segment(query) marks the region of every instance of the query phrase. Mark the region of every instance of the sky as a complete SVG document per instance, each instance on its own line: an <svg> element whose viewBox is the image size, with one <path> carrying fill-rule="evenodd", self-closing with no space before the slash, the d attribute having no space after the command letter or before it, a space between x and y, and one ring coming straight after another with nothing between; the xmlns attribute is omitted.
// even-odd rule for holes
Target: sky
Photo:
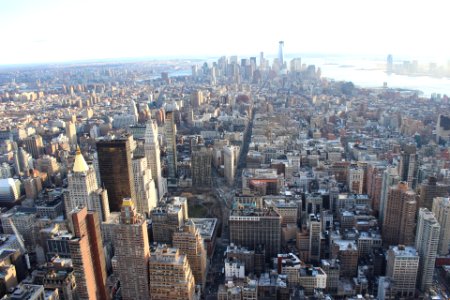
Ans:
<svg viewBox="0 0 450 300"><path fill-rule="evenodd" d="M448 10L446 1L360 0L297 0L255 1L233 0L17 0L0 0L0 65L53 62L99 59L145 57L192 57L234 55L258 55L260 51L270 54L277 53L278 41L284 40L286 53L327 53L361 55L384 55L390 54L412 57L426 57L434 60L447 60L450 56L450 40L448 36Z"/></svg>

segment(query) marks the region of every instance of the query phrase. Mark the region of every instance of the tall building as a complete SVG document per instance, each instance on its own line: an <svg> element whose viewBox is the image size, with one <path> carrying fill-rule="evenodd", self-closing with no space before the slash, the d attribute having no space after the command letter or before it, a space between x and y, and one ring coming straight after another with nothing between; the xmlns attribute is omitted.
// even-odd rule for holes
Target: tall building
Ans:
<svg viewBox="0 0 450 300"><path fill-rule="evenodd" d="M392 280L391 292L396 298L394 299L413 299L415 293L419 264L419 255L414 247L404 246L391 246L387 254L387 263L386 276Z"/></svg>
<svg viewBox="0 0 450 300"><path fill-rule="evenodd" d="M236 170L236 154L235 156L234 146L224 146L223 150L224 160L224 176L226 179L228 184L231 185L234 183L235 174Z"/></svg>
<svg viewBox="0 0 450 300"><path fill-rule="evenodd" d="M280 68L283 68L284 64L284 58L283 51L284 45L284 41L279 41L279 45L278 58L280 66Z"/></svg>
<svg viewBox="0 0 450 300"><path fill-rule="evenodd" d="M446 184L440 183L437 182L437 178L434 176L430 176L427 180L420 185L420 198L419 207L425 207L432 211L433 199L437 197L444 197L448 195L448 191L450 190L450 186Z"/></svg>
<svg viewBox="0 0 450 300"><path fill-rule="evenodd" d="M400 244L403 245L413 245L415 234L414 230L415 226L415 220L417 209L416 195L415 192L408 188L408 184L402 181L396 186L390 188L386 205L384 221L382 228L383 244L387 246Z"/></svg>
<svg viewBox="0 0 450 300"><path fill-rule="evenodd" d="M156 187L158 191L158 199L161 199L164 193L164 189L161 174L160 148L158 140L158 128L155 122L148 120L150 121L146 124L144 149L147 160L147 165L151 170L153 180L154 179Z"/></svg>
<svg viewBox="0 0 450 300"><path fill-rule="evenodd" d="M384 172L383 173L382 184L381 188L380 203L379 218L380 224L383 224L384 220L386 204L387 202L389 189L394 185L398 184L399 180L400 182L400 177L399 177L397 168L393 166L388 166Z"/></svg>
<svg viewBox="0 0 450 300"><path fill-rule="evenodd" d="M321 253L321 223L319 219L314 215L310 215L309 218L308 222L309 230L309 258L311 261L318 262L320 261Z"/></svg>
<svg viewBox="0 0 450 300"><path fill-rule="evenodd" d="M136 196L136 206L137 212L145 216L149 216L151 210L157 206L157 195L156 191L155 184L151 176L151 171L148 167L147 158L142 156L133 156L133 169L134 185Z"/></svg>
<svg viewBox="0 0 450 300"><path fill-rule="evenodd" d="M35 159L37 159L44 154L44 146L42 138L40 135L34 135L24 139L25 146L27 150L32 156Z"/></svg>
<svg viewBox="0 0 450 300"><path fill-rule="evenodd" d="M162 203L157 207L151 211L153 238L155 242L167 244L171 244L173 235L176 232L182 227L183 227L188 218L188 214L187 199L183 197L173 197L169 203Z"/></svg>
<svg viewBox="0 0 450 300"><path fill-rule="evenodd" d="M65 133L69 140L69 144L73 150L77 145L77 135L75 123L74 123L71 121L70 121L66 123Z"/></svg>
<svg viewBox="0 0 450 300"><path fill-rule="evenodd" d="M150 253L147 229L147 222L141 215L137 214L132 199L128 198L124 198L123 203L121 207L120 222L115 228L115 243L114 241L115 251L113 261L113 270L117 275L120 282L122 299L126 300L139 299L150 299L149 290L150 290L149 281L149 265Z"/></svg>
<svg viewBox="0 0 450 300"><path fill-rule="evenodd" d="M204 245L203 240L198 229L197 229L192 221L188 221L188 223L178 231L173 234L173 246L179 249L182 254L186 255L195 280L195 284L199 285L203 288L205 287L207 271L207 254Z"/></svg>
<svg viewBox="0 0 450 300"><path fill-rule="evenodd" d="M168 166L168 181L172 187L177 185L177 159L176 136L177 130L176 128L174 112L170 111L171 112L166 112L166 118L164 128L165 128L166 150Z"/></svg>
<svg viewBox="0 0 450 300"><path fill-rule="evenodd" d="M367 171L367 193L371 199L372 208L376 216L380 216L380 202L382 187L383 176L383 172L386 170L386 166L378 163L369 163Z"/></svg>
<svg viewBox="0 0 450 300"><path fill-rule="evenodd" d="M164 244L152 251L150 261L150 292L152 299L165 300L195 300L195 281L186 255L182 255L178 249L174 248L168 248Z"/></svg>
<svg viewBox="0 0 450 300"><path fill-rule="evenodd" d="M358 166L350 166L348 172L348 178L347 182L349 190L352 193L359 194L363 194L364 180L364 170L362 167Z"/></svg>
<svg viewBox="0 0 450 300"><path fill-rule="evenodd" d="M437 143L441 143L450 142L450 116L446 115L440 114L437 121L436 128L436 135Z"/></svg>
<svg viewBox="0 0 450 300"><path fill-rule="evenodd" d="M134 187L132 167L132 155L131 144L133 140L132 136L130 135L117 138L111 137L98 140L96 144L98 157L98 161L102 185L108 192L109 203L110 211L115 212L121 211L122 200L125 198L129 198L136 199Z"/></svg>
<svg viewBox="0 0 450 300"><path fill-rule="evenodd" d="M438 255L446 255L449 253L450 245L450 198L438 197L434 199L432 211L440 225L441 228L440 233L438 249Z"/></svg>
<svg viewBox="0 0 450 300"><path fill-rule="evenodd" d="M211 186L212 179L211 176L211 166L212 154L211 149L203 148L199 150L194 150L192 153L191 171L192 175L192 185L195 187L207 187Z"/></svg>
<svg viewBox="0 0 450 300"><path fill-rule="evenodd" d="M103 249L103 244L100 229L100 223L97 212L89 211L85 207L81 209L75 209L70 213L69 217L71 224L74 237L69 242L70 255L72 260L77 287L77 291L80 299L109 299L106 283L107 278L106 267L106 262Z"/></svg>
<svg viewBox="0 0 450 300"><path fill-rule="evenodd" d="M399 173L401 180L407 182L409 187L415 189L417 181L418 163L418 156L416 152L416 145L404 145L401 154L399 168Z"/></svg>
<svg viewBox="0 0 450 300"><path fill-rule="evenodd" d="M276 256L280 252L281 238L281 216L273 210L265 209L248 208L244 209L236 209L231 212L229 219L230 241L236 245L247 247L252 250L256 250L257 246L262 246L265 251L266 257L267 258Z"/></svg>
<svg viewBox="0 0 450 300"><path fill-rule="evenodd" d="M433 282L433 276L434 272L439 240L440 230L440 226L433 213L426 208L420 208L419 210L416 234L416 241L415 246L418 252L420 259L419 268L421 271L418 277L418 285L421 290L425 292L429 288L430 288Z"/></svg>
<svg viewBox="0 0 450 300"><path fill-rule="evenodd" d="M107 191L98 187L96 176L96 173L92 166L88 166L79 148L77 148L74 165L71 172L67 175L68 183L67 191L64 196L66 216L74 209L78 207L80 208L85 207L91 211L95 211L98 213L100 220L105 221L108 217L110 212L109 209L108 196Z"/></svg>

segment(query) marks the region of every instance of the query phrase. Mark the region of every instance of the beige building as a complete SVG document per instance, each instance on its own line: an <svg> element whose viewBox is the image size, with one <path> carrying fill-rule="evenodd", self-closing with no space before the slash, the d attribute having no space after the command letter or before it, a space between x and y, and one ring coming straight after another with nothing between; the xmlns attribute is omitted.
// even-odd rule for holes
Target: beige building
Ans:
<svg viewBox="0 0 450 300"><path fill-rule="evenodd" d="M400 182L398 185L390 188L388 194L385 210L384 222L382 228L383 244L387 246L402 244L403 245L413 245L415 240L415 221L417 208L416 193L412 190L411 190L406 182Z"/></svg>
<svg viewBox="0 0 450 300"><path fill-rule="evenodd" d="M169 248L164 245L160 245L151 253L150 264L150 292L152 299L165 300L191 300L195 299L195 281L186 255L182 255L178 249L174 248Z"/></svg>
<svg viewBox="0 0 450 300"><path fill-rule="evenodd" d="M387 263L386 276L390 278L393 282L391 289L392 294L397 296L397 299L413 299L415 292L419 263L419 255L414 247L404 246L391 246L387 254Z"/></svg>
<svg viewBox="0 0 450 300"><path fill-rule="evenodd" d="M99 188L96 176L96 172L92 166L88 166L79 148L77 148L74 165L71 171L68 175L68 187L64 197L66 215L68 215L73 209L85 207L91 211L96 211L99 215L101 221L106 221L110 213L109 209L108 196L106 190Z"/></svg>
<svg viewBox="0 0 450 300"><path fill-rule="evenodd" d="M158 200L164 195L164 189L162 179L161 169L160 152L160 147L158 139L158 128L155 122L150 120L146 125L145 136L144 134L145 139L144 148L145 155L147 159L147 165L150 170L151 168L151 177L154 179L156 187L158 191Z"/></svg>
<svg viewBox="0 0 450 300"><path fill-rule="evenodd" d="M202 289L205 287L207 272L207 254L204 245L203 240L198 229L197 229L192 221L188 221L181 229L173 234L173 246L179 249L182 254L186 255L194 277L196 285L200 285Z"/></svg>
<svg viewBox="0 0 450 300"><path fill-rule="evenodd" d="M121 285L121 291L122 299L126 300L139 299L143 300L150 299L149 290L149 263L150 253L147 229L147 222L141 215L137 214L132 199L125 198L122 205L120 219L120 224L115 226L115 234L114 239L115 255L113 258L113 270L120 281Z"/></svg>
<svg viewBox="0 0 450 300"><path fill-rule="evenodd" d="M137 155L132 158L133 169L134 187L136 195L135 204L136 202L136 209L138 213L144 216L149 216L151 210L157 206L157 193L154 180L152 178L151 169L148 169L147 158L143 156L137 156Z"/></svg>
<svg viewBox="0 0 450 300"><path fill-rule="evenodd" d="M450 241L450 198L436 197L433 202L433 207L432 211L435 216L441 227L439 240L438 251L438 255L445 255L449 253Z"/></svg>

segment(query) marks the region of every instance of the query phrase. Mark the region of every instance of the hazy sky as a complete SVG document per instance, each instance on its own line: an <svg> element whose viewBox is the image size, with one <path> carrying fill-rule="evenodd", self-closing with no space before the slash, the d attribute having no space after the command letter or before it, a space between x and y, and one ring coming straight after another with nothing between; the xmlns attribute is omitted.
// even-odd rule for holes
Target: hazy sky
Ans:
<svg viewBox="0 0 450 300"><path fill-rule="evenodd" d="M261 51L268 53L276 53L279 40L284 40L286 53L333 53L398 55L425 56L437 59L450 56L450 45L447 1L357 0L348 1L324 0L259 1L239 0L117 0L0 0L0 64L43 62L104 58L163 56L187 56L248 54L257 55Z"/></svg>

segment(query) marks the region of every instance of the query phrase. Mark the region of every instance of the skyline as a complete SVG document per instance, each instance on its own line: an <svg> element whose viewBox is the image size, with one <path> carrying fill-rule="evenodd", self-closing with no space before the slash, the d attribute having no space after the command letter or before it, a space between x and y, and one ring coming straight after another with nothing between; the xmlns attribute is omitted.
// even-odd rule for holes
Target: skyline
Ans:
<svg viewBox="0 0 450 300"><path fill-rule="evenodd" d="M445 24L445 2L435 1L426 6L421 3L409 3L406 8L400 3L390 3L384 0L369 4L351 0L341 4L325 0L294 5L294 10L288 1L265 1L257 5L233 0L213 5L203 0L186 2L175 0L158 3L149 3L139 0L128 1L125 5L118 1L90 1L84 0L75 2L50 0L35 2L28 0L21 0L0 3L0 26L4 40L8 46L0 49L0 65L63 62L95 60L172 57L195 57L216 56L265 52L275 55L279 40L285 40L285 53L326 53L356 55L386 55L390 52L394 57L407 56L446 61L450 52L450 42L442 40L441 31Z"/></svg>

